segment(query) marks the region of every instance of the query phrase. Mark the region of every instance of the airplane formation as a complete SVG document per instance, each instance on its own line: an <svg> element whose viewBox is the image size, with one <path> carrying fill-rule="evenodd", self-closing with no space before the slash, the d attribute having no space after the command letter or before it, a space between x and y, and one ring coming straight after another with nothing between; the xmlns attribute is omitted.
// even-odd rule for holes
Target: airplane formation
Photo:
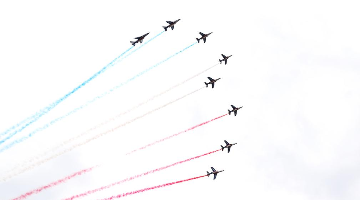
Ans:
<svg viewBox="0 0 360 200"><path fill-rule="evenodd" d="M168 28L171 28L173 30L176 23L180 21L180 19L173 21L165 21L169 24L167 26L163 26L163 27L166 32ZM204 82L207 88L209 84L214 88L215 82L216 82L222 78L220 78L214 79L210 77L206 77L209 79L209 82ZM197 42L200 43L200 40L203 40L205 44L206 43L206 39L209 35L213 33L213 32L206 34L205 34L201 32L198 33L202 36L200 38L196 38ZM137 41L131 41L131 44L135 46L135 44L139 42L142 43L143 39L150 33L148 33L138 37L136 37ZM218 173L222 172L225 170L218 171L211 167L212 171L213 172L208 172L207 170L207 174L208 178L212 173L214 176L214 181L216 178ZM232 111L233 112L235 117L237 115L237 111L243 107L236 107L233 105L231 105L232 109L231 111L229 110L228 109L228 113L230 116ZM230 152L230 148L237 143L231 144L229 144L225 139L224 141L226 145L224 146L221 145L222 152L225 148L228 148L228 153ZM223 59L219 59L220 64L222 64L222 62L224 62L226 66L227 63L227 60L233 55L227 56L223 55L225 54L221 54L221 55Z"/></svg>
<svg viewBox="0 0 360 200"><path fill-rule="evenodd" d="M130 41L131 45L135 46L138 43L142 43L146 36L148 36L150 32L147 33L135 38L134 37L135 41ZM205 171L207 172L206 176L210 177L210 175L214 175L213 179L214 181L217 177L218 173L220 173L224 171L225 170L217 170L213 167L211 167L211 171ZM165 21L169 24L166 26L162 26L166 32L168 28L171 28L171 30L174 30L174 26L181 20L179 19L178 19L174 21ZM214 32L212 32L205 34L201 32L200 32L198 33L202 36L200 38L196 38L196 39L199 44L202 39L205 44L206 42L206 38ZM207 77L209 81L210 82L204 82L206 86L211 85L213 89L214 87L216 82L220 80L221 78L214 79L210 77ZM225 145L225 146L220 145L223 152L227 147L229 153L232 146L236 145L237 143L230 144L225 140L224 139ZM228 110L228 114L231 115L231 112L233 112L235 117L237 115L237 111L242 108L244 106L236 107L232 105L231 104L232 110ZM221 55L223 59L218 59L221 65L223 61L224 62L226 66L227 64L228 59L233 55L227 56L226 57L223 53ZM220 149L216 150L219 151Z"/></svg>
<svg viewBox="0 0 360 200"><path fill-rule="evenodd" d="M208 178L212 173L214 176L213 180L215 180L217 176L217 174L224 171L225 170L222 170L218 171L213 168L215 167L211 167L212 171L213 172L208 172L207 170L207 174ZM226 145L224 146L220 145L222 150L222 151L226 148L228 148L228 153L230 153L230 148L238 143L229 144L231 143L228 143L225 139L224 141Z"/></svg>

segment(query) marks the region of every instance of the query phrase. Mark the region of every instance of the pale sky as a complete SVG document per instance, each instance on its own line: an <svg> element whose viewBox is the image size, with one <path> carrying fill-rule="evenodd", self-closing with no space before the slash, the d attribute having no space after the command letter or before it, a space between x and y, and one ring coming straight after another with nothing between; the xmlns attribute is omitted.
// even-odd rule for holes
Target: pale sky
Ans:
<svg viewBox="0 0 360 200"><path fill-rule="evenodd" d="M62 97L101 69L131 46L129 41L148 32L145 42L162 32L166 22L181 19L172 30L166 31L91 81L38 120L2 144L1 148L81 106L150 67L156 67L31 137L27 140L0 152L0 199L11 199L84 169L100 164L99 168L33 195L26 199L64 199L138 174L219 149L225 139L231 143L239 143L229 153L220 151L152 174L135 179L88 196L82 199L101 199L144 188L203 175L213 167L218 170L224 170L215 181L208 177L124 197L128 199L216 199L225 198L240 199L315 200L360 199L360 144L360 104L360 28L357 24L360 17L358 1L256 1L246 2L225 0L220 2L202 1L62 1L57 3L46 1L0 2L0 68L0 133L30 116ZM119 114L218 63L221 54L232 55L227 64L218 65L187 82L81 138L52 151L48 150ZM114 131L59 156L54 155L151 111L204 86L208 76L222 79L215 83L215 89L205 88ZM128 152L226 113L231 104L243 107L236 116L226 116L151 147L127 156ZM39 161L24 162L35 156L42 159L55 157L5 181L1 180ZM197 44L163 62L171 56L196 42L200 32L213 32L204 43ZM137 44L133 50L141 46Z"/></svg>

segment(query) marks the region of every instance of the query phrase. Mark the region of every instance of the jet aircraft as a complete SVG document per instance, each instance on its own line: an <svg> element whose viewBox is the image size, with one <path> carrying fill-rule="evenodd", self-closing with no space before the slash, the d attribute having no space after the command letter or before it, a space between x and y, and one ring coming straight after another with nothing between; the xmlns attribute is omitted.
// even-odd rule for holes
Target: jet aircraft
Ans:
<svg viewBox="0 0 360 200"><path fill-rule="evenodd" d="M133 46L135 46L135 44L139 42L142 43L144 38L150 33L147 33L143 35L135 38L137 40L135 41L130 41Z"/></svg>
<svg viewBox="0 0 360 200"><path fill-rule="evenodd" d="M199 43L202 38L205 44L206 41L206 39L211 33L212 35L212 32L207 34L205 34L201 32L198 33L201 35L201 38L196 38L198 42Z"/></svg>
<svg viewBox="0 0 360 200"><path fill-rule="evenodd" d="M220 78L216 79L212 79L211 77L206 77L211 81L208 83L204 82L206 85L207 88L209 83L210 84L212 85L212 88L214 88L214 83L219 80L220 80Z"/></svg>
<svg viewBox="0 0 360 200"><path fill-rule="evenodd" d="M237 114L237 110L241 109L242 107L242 106L237 108L233 105L230 106L234 109L232 111L228 110L229 115L232 113L230 112L234 112L235 117Z"/></svg>
<svg viewBox="0 0 360 200"><path fill-rule="evenodd" d="M238 143L230 144L225 140L224 141L226 144L226 146L222 146L221 144L221 147L223 152L224 148L228 148L228 154L230 151L231 146L235 145Z"/></svg>
<svg viewBox="0 0 360 200"><path fill-rule="evenodd" d="M170 25L166 26L164 26L162 27L166 30L164 31L167 31L167 28L171 27L172 31L174 29L174 25L181 19L179 19L172 22L173 21L165 21Z"/></svg>
<svg viewBox="0 0 360 200"><path fill-rule="evenodd" d="M212 167L211 166L212 172L208 172L207 170L207 174L208 178L211 174L214 174L214 179L212 180L215 180L217 176L217 174L224 171L225 170L218 171L216 170Z"/></svg>
<svg viewBox="0 0 360 200"><path fill-rule="evenodd" d="M226 66L227 62L227 59L231 57L233 55L227 56L226 56L223 54L221 54L223 58L222 60L220 58L219 60L221 65L222 61L226 62L225 63Z"/></svg>

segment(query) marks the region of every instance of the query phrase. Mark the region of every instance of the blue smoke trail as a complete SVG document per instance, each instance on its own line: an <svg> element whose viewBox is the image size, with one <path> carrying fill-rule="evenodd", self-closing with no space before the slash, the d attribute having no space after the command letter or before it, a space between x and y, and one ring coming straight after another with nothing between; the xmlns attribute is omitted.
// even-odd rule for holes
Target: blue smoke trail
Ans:
<svg viewBox="0 0 360 200"><path fill-rule="evenodd" d="M54 108L60 103L70 96L72 94L88 83L102 73L106 71L109 67L113 66L118 59L133 48L134 47L131 47L117 57L107 65L84 82L80 85L72 90L72 91L68 93L64 96L48 106L40 111L39 111L34 115L31 118L30 116L31 121L27 123L19 129L12 133L7 137L0 141L0 145L1 144L12 137L13 136L17 133L21 131L31 124L36 121L42 116L47 113Z"/></svg>
<svg viewBox="0 0 360 200"><path fill-rule="evenodd" d="M35 117L35 115L30 117L29 117L25 119L19 123L11 127L2 133L0 133L0 137L6 134L12 130L20 126L25 123L31 119Z"/></svg>
<svg viewBox="0 0 360 200"><path fill-rule="evenodd" d="M163 31L158 34L149 40L144 43L139 47L123 57L122 59L118 59L121 57L133 48L133 47L130 48L117 57L111 62L107 65L101 70L99 71L72 91L60 99L53 103L49 106L36 113L36 114L26 120L23 121L26 121L32 119L32 120L19 129L14 132L7 137L3 139L0 141L0 145L12 137L16 134L24 129L34 122L38 120L41 116L45 114L51 110L60 103L72 94L85 85L95 78L97 76L105 71L110 67L121 61L140 49L148 43L162 34L165 31ZM9 130L1 134L6 134L10 129ZM20 125L16 125L17 127L21 125L19 122Z"/></svg>
<svg viewBox="0 0 360 200"><path fill-rule="evenodd" d="M12 130L17 128L23 124L28 122L30 120L36 118L39 114L40 113L44 112L45 110L45 108L35 113L34 115L29 117L25 119L19 123L11 127L2 133L0 133L0 137L4 135L5 135Z"/></svg>
<svg viewBox="0 0 360 200"><path fill-rule="evenodd" d="M98 96L87 102L81 106L62 116L56 119L55 119L42 127L37 129L33 131L28 135L14 141L10 143L4 147L0 149L0 153L10 148L15 145L24 141L35 135L35 133L36 133L47 128L53 124L65 118L70 115L75 113L85 107L86 107L97 100L109 94L119 88L134 80L152 69L153 69L172 58L182 52L197 44L196 42L188 46L180 51L170 56L164 60L150 67L139 73L133 77L122 83L116 86L104 93Z"/></svg>

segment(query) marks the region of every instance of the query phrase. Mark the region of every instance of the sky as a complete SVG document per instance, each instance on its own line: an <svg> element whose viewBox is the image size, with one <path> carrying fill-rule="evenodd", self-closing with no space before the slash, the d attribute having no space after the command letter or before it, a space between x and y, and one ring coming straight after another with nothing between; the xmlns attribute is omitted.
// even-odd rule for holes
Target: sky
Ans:
<svg viewBox="0 0 360 200"><path fill-rule="evenodd" d="M221 151L135 179L88 196L82 199L101 199L128 192L203 175L213 167L218 170L224 170L215 181L207 177L124 197L128 199L213 199L226 198L241 199L350 200L360 199L360 144L360 104L360 36L358 1L249 1L146 1L65 1L60 2L38 1L0 2L0 69L0 133L36 113L71 91L131 47L130 40L149 32L142 45L137 44L124 59L119 61L74 93L36 121L0 145L1 148L83 105L87 106L35 134L29 139L0 152L0 199L11 199L92 166L101 165L89 172L30 196L26 199L64 199L145 172L219 149L225 140L235 144L229 153ZM236 116L226 116L130 155L124 155L135 149L225 114L232 104L243 107ZM52 148L130 109L127 113L75 140L54 149ZM4 181L3 179L43 159L54 157ZM222 79L215 83L215 89L204 87L208 76ZM163 32L166 21L180 19L173 30ZM205 44L196 42L200 32L211 33ZM232 55L227 64L218 65L221 54ZM146 72L111 92L112 88L144 71ZM78 147L77 144L103 133L107 133ZM147 100L172 87L172 89L154 100ZM108 94L92 103L88 102L104 93ZM194 76L196 77L182 84L178 84ZM106 132L119 126L114 132ZM144 102L143 106L131 109Z"/></svg>

